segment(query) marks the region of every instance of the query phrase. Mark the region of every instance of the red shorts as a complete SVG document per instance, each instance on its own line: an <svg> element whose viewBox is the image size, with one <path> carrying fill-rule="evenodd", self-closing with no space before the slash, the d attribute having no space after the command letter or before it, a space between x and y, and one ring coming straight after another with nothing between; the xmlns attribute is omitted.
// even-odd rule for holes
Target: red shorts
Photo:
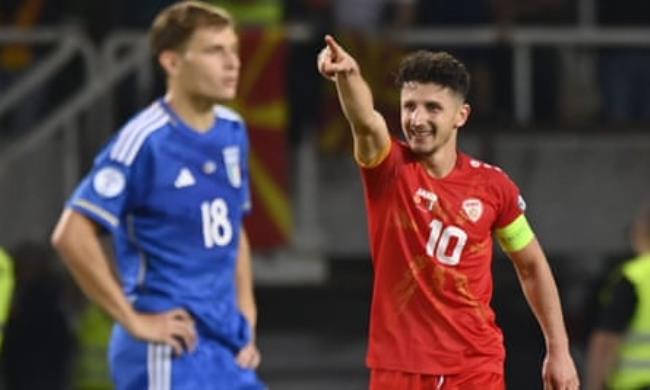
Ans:
<svg viewBox="0 0 650 390"><path fill-rule="evenodd" d="M437 375L410 373L398 371L376 369L372 369L370 376L370 390L474 390L478 389L483 390L504 390L506 388L503 375L487 372L481 372L463 373L451 375Z"/></svg>

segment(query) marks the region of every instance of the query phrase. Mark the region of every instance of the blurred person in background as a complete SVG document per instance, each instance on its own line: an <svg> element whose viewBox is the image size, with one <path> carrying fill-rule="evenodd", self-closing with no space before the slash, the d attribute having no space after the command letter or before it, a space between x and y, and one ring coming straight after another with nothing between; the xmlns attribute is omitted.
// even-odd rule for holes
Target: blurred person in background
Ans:
<svg viewBox="0 0 650 390"><path fill-rule="evenodd" d="M61 21L63 4L61 0L2 0L0 4L0 27L26 31L38 27L55 24ZM44 49L35 45L20 43L12 43L0 45L0 90L7 91L13 83L29 74L30 67L43 57ZM1 136L22 134L31 127L42 112L48 97L48 88L42 86L30 94L18 104L16 108L0 119Z"/></svg>
<svg viewBox="0 0 650 390"><path fill-rule="evenodd" d="M107 359L113 322L112 318L103 310L92 302L85 302L80 309L76 330L77 344L71 379L74 389L83 390L112 390L113 386L110 377L110 370Z"/></svg>
<svg viewBox="0 0 650 390"><path fill-rule="evenodd" d="M13 262L7 252L0 247L0 351L2 347L4 331L5 326L9 313L14 287L14 275Z"/></svg>
<svg viewBox="0 0 650 390"><path fill-rule="evenodd" d="M602 116L609 124L622 125L632 125L647 124L650 120L650 54L649 46L635 46L631 45L623 47L605 47L600 50L598 74L603 103L602 108ZM606 1L602 0L597 2L599 24L604 27L625 28L648 28L650 24L650 2L633 0Z"/></svg>
<svg viewBox="0 0 650 390"><path fill-rule="evenodd" d="M626 261L614 271L599 295L600 309L588 346L587 361L586 390L618 389L633 390L650 389L650 207L646 207L635 219L631 233L631 244L636 256Z"/></svg>
<svg viewBox="0 0 650 390"><path fill-rule="evenodd" d="M351 125L354 141L354 156L361 169L366 199L374 273L374 282L367 363L370 368L370 389L505 389L503 337L490 304L492 292L492 237L493 233L514 264L524 292L545 336L547 351L542 370L545 389L577 390L580 384L571 355L557 288L547 260L524 215L525 205L518 188L501 169L474 159L457 151L457 132L467 121L471 109L466 101L470 80L465 66L448 53L419 51L404 57L397 74L397 84L400 88L401 126L406 143L393 139L383 116L374 109L373 97L356 61L330 36L325 36L326 46L319 54L317 64L321 75L335 82L343 112Z"/></svg>
<svg viewBox="0 0 650 390"><path fill-rule="evenodd" d="M212 0L208 2L225 9L237 20L238 25L242 27L265 27L280 26L283 19L283 15L284 1L280 0Z"/></svg>
<svg viewBox="0 0 650 390"><path fill-rule="evenodd" d="M158 14L150 30L152 51L167 76L167 93L128 122L97 156L94 166L69 200L52 237L52 241L83 291L115 320L109 353L112 378L117 389L265 389L255 372L261 358L255 342L256 308L253 292L250 247L241 222L251 206L248 171L249 149L246 126L237 113L219 104L235 98L240 68L235 22L224 9L196 1L184 1L166 8ZM116 256L114 264L100 245L100 236L104 230L112 233Z"/></svg>
<svg viewBox="0 0 650 390"><path fill-rule="evenodd" d="M15 282L13 261L10 257L9 254L0 247L0 389L3 389L4 380L2 358L2 347L4 336L4 331L11 305L14 288L14 280Z"/></svg>
<svg viewBox="0 0 650 390"><path fill-rule="evenodd" d="M414 23L415 19L415 12L416 0L358 0L354 1L342 0L331 0L334 27L341 32L353 32L365 34L380 34L383 28L401 28L408 27Z"/></svg>
<svg viewBox="0 0 650 390"><path fill-rule="evenodd" d="M14 261L16 281L9 317L5 328L2 361L5 378L6 388L13 390L26 390L45 389L58 390L68 389L70 369L75 346L70 319L66 310L64 277L57 269L53 251L45 244L26 242L19 245L9 251Z"/></svg>

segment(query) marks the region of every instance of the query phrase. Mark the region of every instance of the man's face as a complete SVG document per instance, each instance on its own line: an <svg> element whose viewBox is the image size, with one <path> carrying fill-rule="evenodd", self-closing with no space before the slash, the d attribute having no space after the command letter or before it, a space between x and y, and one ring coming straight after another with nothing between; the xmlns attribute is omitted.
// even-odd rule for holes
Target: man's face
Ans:
<svg viewBox="0 0 650 390"><path fill-rule="evenodd" d="M413 152L422 155L430 155L446 145L450 145L450 141L455 140L457 129L465 124L470 110L469 105L463 102L460 96L453 92L448 88L432 83L407 82L401 88L401 105L400 109L402 130L408 144Z"/></svg>
<svg viewBox="0 0 650 390"><path fill-rule="evenodd" d="M211 27L197 29L193 34L182 51L175 54L178 56L176 65L170 75L173 81L189 95L198 98L211 100L215 102L220 102L233 99L236 95L240 66L238 38L233 29L229 27L219 29Z"/></svg>

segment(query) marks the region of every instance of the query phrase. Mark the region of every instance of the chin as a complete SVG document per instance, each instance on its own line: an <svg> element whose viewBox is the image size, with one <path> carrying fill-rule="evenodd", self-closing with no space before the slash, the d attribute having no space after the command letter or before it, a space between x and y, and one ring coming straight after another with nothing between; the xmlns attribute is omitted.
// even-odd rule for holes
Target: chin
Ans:
<svg viewBox="0 0 650 390"><path fill-rule="evenodd" d="M236 91L234 90L230 91L226 91L222 92L218 98L223 101L228 101L232 100L236 98Z"/></svg>
<svg viewBox="0 0 650 390"><path fill-rule="evenodd" d="M233 93L222 93L220 94L211 96L211 100L213 100L215 104L223 103L231 101L235 98L235 94Z"/></svg>
<svg viewBox="0 0 650 390"><path fill-rule="evenodd" d="M419 143L409 142L409 145L412 152L419 155L426 155L430 154L434 152L436 148L432 145L423 144Z"/></svg>

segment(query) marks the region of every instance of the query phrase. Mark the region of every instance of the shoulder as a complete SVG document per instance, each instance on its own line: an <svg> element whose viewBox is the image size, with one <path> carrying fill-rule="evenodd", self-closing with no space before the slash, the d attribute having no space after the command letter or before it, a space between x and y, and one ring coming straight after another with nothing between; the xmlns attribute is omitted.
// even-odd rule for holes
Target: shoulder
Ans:
<svg viewBox="0 0 650 390"><path fill-rule="evenodd" d="M242 117L239 113L232 109L223 105L216 105L214 108L214 112L218 119L238 123L236 124L246 125Z"/></svg>
<svg viewBox="0 0 650 390"><path fill-rule="evenodd" d="M632 279L641 278L645 279L648 273L650 273L650 254L645 254L647 255L642 255L629 260L623 265L623 272L627 277Z"/></svg>
<svg viewBox="0 0 650 390"><path fill-rule="evenodd" d="M461 153L460 155L463 160L463 164L466 171L484 178L488 182L498 186L505 185L510 185L514 183L507 173L499 166L485 162L469 155Z"/></svg>
<svg viewBox="0 0 650 390"><path fill-rule="evenodd" d="M155 132L165 127L170 121L170 116L158 101L141 111L125 124L119 132L110 148L110 159L128 166L132 164L145 143Z"/></svg>

